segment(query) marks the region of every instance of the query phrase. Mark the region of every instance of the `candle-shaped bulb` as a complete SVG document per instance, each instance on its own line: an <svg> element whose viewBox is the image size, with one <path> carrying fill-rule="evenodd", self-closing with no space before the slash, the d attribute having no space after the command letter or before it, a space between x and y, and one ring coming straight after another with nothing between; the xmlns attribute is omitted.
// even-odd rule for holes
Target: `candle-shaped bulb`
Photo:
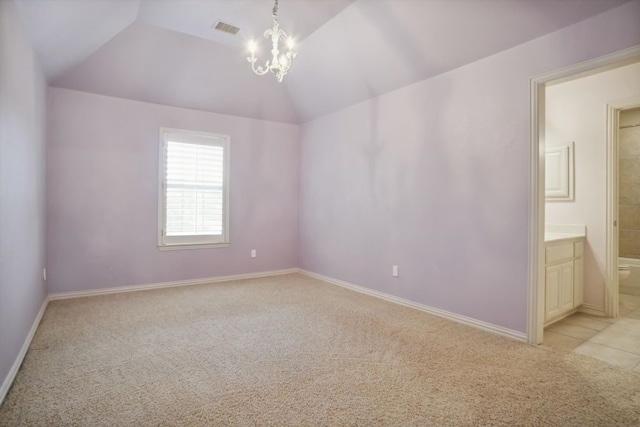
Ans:
<svg viewBox="0 0 640 427"><path fill-rule="evenodd" d="M256 50L257 46L255 41L254 40L250 40L248 43L248 47L251 53L254 53Z"/></svg>
<svg viewBox="0 0 640 427"><path fill-rule="evenodd" d="M289 37L287 41L287 45L289 50L292 50L294 47L294 43L295 43L293 38L291 37Z"/></svg>

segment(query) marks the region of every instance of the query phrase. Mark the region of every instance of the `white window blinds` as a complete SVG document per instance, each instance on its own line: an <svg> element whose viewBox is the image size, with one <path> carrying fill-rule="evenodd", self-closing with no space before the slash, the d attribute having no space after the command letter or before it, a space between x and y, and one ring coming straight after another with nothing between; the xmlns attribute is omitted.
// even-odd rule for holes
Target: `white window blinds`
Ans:
<svg viewBox="0 0 640 427"><path fill-rule="evenodd" d="M227 242L227 223L226 204L228 184L227 173L228 137L218 135L164 130L162 134L163 151L164 155L161 164L162 195L161 210L162 228L160 232L160 245L214 244Z"/></svg>

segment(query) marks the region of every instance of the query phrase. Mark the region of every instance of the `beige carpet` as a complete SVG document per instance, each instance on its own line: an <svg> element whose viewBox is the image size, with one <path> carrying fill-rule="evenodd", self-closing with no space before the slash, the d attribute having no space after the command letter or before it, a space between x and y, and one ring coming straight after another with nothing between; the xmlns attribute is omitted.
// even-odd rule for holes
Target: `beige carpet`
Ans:
<svg viewBox="0 0 640 427"><path fill-rule="evenodd" d="M0 425L122 425L402 425L542 425L567 426L640 425L640 372L627 372L586 357L546 348L535 348L331 285L300 275L275 277L51 302L14 384L0 410Z"/></svg>

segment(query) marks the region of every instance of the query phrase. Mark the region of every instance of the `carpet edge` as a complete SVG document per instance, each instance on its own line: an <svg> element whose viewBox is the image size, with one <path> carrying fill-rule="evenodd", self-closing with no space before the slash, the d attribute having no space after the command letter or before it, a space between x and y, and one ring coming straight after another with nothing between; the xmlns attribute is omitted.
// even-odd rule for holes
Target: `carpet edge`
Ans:
<svg viewBox="0 0 640 427"><path fill-rule="evenodd" d="M49 296L46 296L39 311L36 316L30 330L12 366L0 387L0 404L1 406L9 391L22 364L40 323L50 299Z"/></svg>
<svg viewBox="0 0 640 427"><path fill-rule="evenodd" d="M49 300L57 300L93 296L104 295L116 293L132 292L156 289L175 287L198 285L210 283L274 276L300 272L297 268L291 268L285 269L233 275L208 277L209 278L192 279L136 285L95 289L96 290L75 291L49 294Z"/></svg>
<svg viewBox="0 0 640 427"><path fill-rule="evenodd" d="M370 289L357 285L327 276L302 269L298 269L298 273L332 284L394 303L418 310L459 323L502 336L517 341L527 343L527 337L526 333L514 330L466 316L429 306L388 294Z"/></svg>

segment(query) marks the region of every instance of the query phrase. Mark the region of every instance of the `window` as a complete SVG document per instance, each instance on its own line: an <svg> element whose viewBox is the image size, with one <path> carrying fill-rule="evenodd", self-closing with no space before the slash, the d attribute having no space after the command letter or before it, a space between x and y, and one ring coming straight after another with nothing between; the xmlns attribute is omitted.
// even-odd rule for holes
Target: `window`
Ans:
<svg viewBox="0 0 640 427"><path fill-rule="evenodd" d="M227 246L229 242L228 234L229 158L229 136L163 128L160 130L159 209L158 244L160 249L182 249Z"/></svg>

